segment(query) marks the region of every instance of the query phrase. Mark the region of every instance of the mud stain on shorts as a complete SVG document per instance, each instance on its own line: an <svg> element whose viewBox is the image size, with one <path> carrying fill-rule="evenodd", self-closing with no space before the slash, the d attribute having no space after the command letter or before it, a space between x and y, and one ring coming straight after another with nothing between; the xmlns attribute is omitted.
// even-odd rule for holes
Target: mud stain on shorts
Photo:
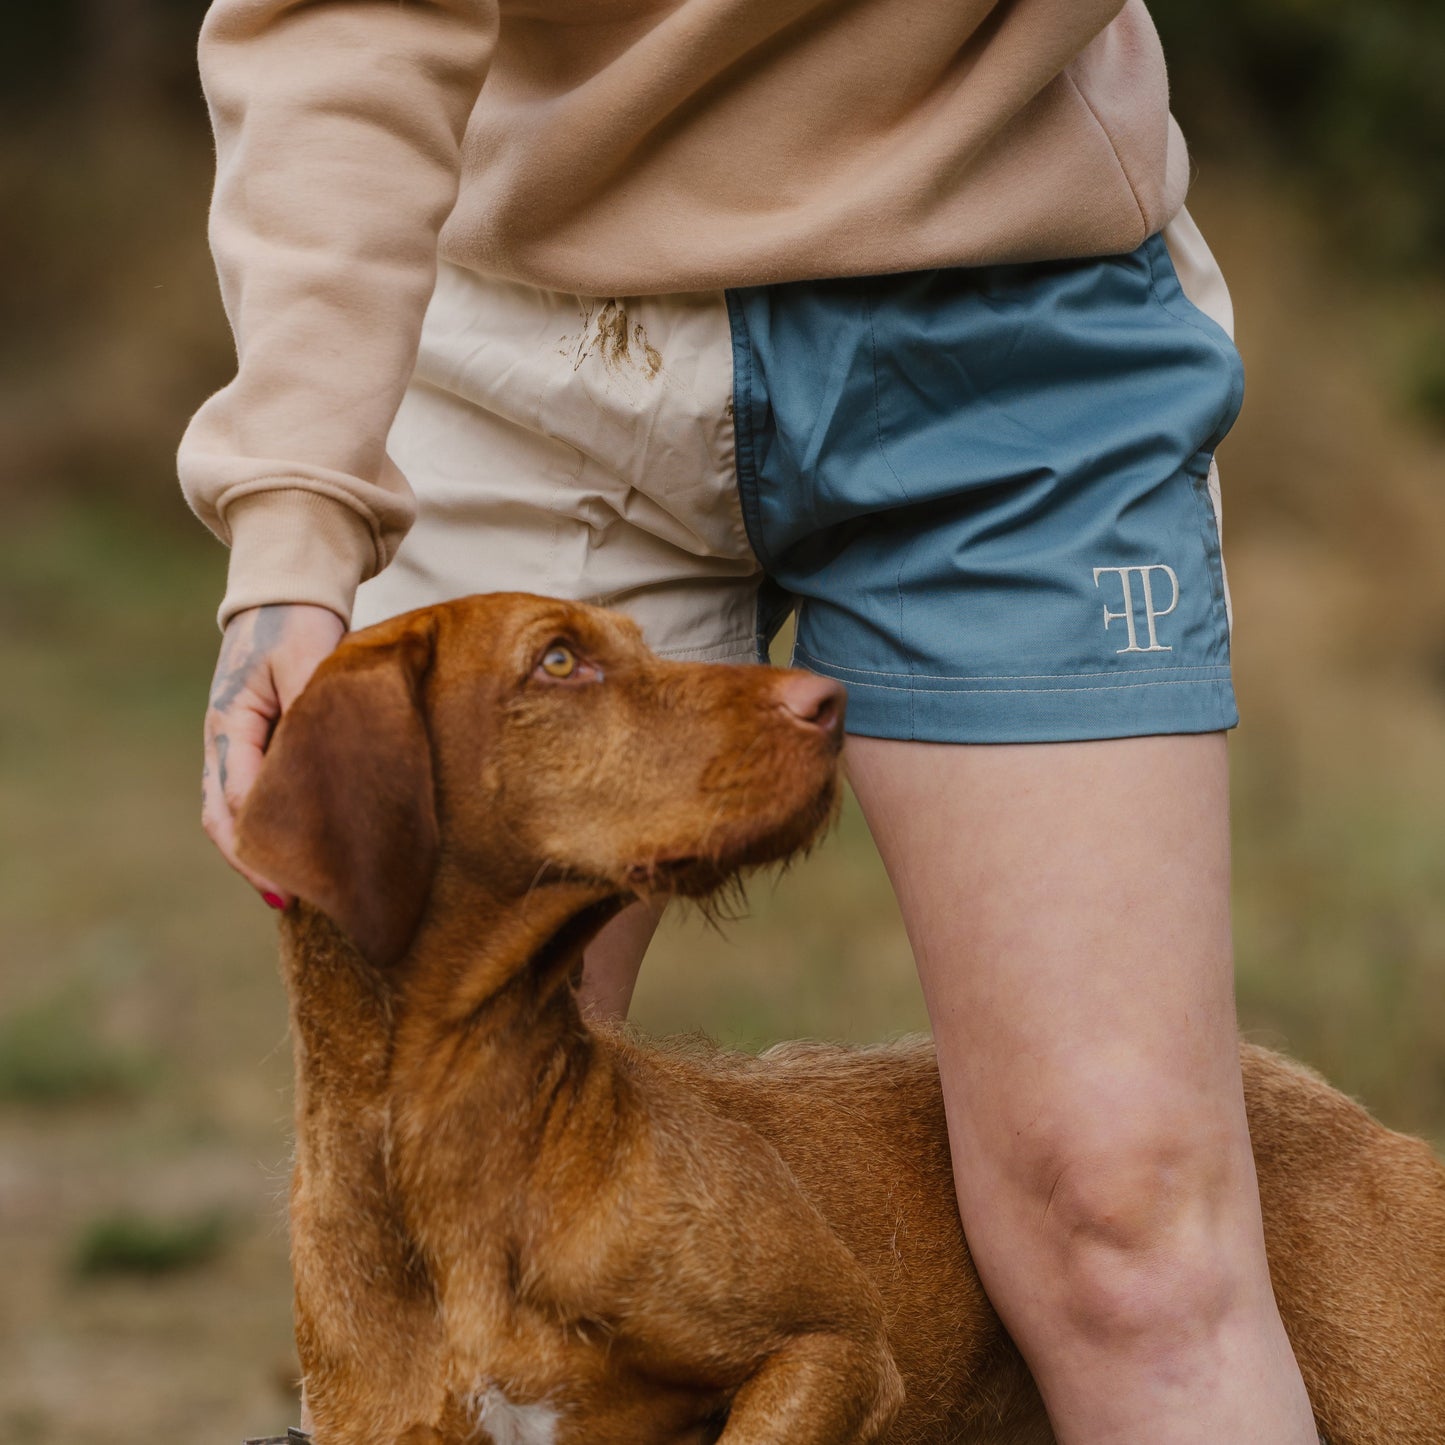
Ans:
<svg viewBox="0 0 1445 1445"><path fill-rule="evenodd" d="M662 370L662 356L649 340L641 323L631 321L623 307L615 298L610 298L598 308L584 303L581 313L581 330L577 335L560 337L564 345L559 353L570 358L575 372L595 354L612 373L639 372L648 380L655 378Z"/></svg>

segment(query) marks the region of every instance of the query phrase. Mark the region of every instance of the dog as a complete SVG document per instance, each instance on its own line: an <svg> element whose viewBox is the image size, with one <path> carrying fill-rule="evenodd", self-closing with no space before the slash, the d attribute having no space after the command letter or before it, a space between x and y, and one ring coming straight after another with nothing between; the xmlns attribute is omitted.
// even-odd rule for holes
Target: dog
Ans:
<svg viewBox="0 0 1445 1445"><path fill-rule="evenodd" d="M758 1057L651 1044L583 1021L573 992L585 944L634 896L664 893L707 899L748 868L780 862L812 843L836 812L844 698L838 685L802 672L659 661L629 621L604 609L501 593L420 610L352 635L320 668L280 724L238 826L242 858L301 899L280 923L296 1060L296 1154L290 1206L297 1342L317 1445L1027 1445L1054 1440L1032 1377L980 1287L957 1216L937 1068L926 1040L865 1049L790 1043ZM1445 1171L1421 1142L1390 1132L1299 1064L1245 1045L1242 1062L1274 1288L1324 1436L1333 1445L1404 1445L1445 1439Z"/></svg>

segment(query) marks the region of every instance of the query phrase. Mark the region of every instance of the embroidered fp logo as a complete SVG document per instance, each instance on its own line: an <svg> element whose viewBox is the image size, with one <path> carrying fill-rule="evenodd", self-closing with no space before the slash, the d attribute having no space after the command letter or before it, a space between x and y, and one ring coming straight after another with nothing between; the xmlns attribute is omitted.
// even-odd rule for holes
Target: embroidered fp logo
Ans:
<svg viewBox="0 0 1445 1445"><path fill-rule="evenodd" d="M1175 611L1180 597L1180 585L1176 572L1166 564L1155 564L1115 567L1094 567L1093 572L1095 587L1099 588L1101 576L1113 574L1119 577L1122 590L1123 610L1110 612L1106 601L1103 611L1105 630L1109 629L1112 621L1121 620L1125 623L1128 645L1115 651L1119 653L1173 650L1172 646L1159 643L1156 630L1156 620ZM1172 595L1167 607L1157 607L1151 577L1156 571L1166 575L1172 588ZM1140 646L1136 621L1136 605L1130 575L1137 575L1148 642L1147 646Z"/></svg>

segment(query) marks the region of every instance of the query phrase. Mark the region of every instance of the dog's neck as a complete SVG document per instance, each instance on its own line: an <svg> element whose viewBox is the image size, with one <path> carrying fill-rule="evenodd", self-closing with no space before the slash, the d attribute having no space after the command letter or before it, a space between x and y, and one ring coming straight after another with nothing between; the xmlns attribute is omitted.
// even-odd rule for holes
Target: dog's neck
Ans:
<svg viewBox="0 0 1445 1445"><path fill-rule="evenodd" d="M449 1061L476 1048L503 1045L494 1051L520 1063L551 1051L585 1031L572 990L586 945L627 902L609 887L585 882L562 882L530 889L520 896L502 894L483 883L443 875L438 881L435 902L404 957L386 969L369 965L327 916L301 903L282 922L282 964L292 1004L300 1082L321 1086L369 1084L408 1087L421 1063L427 1075L450 1072L475 1075L475 1062L451 1071ZM396 1078L398 1064L408 1077Z"/></svg>
<svg viewBox="0 0 1445 1445"><path fill-rule="evenodd" d="M559 992L580 962L583 949L626 902L611 886L577 879L539 883L517 892L444 864L438 873L429 907L406 955L396 971L399 986L412 1008L423 1009L431 1023L445 1029L484 1027L518 1010L534 1015Z"/></svg>
<svg viewBox="0 0 1445 1445"><path fill-rule="evenodd" d="M487 1189L488 1179L516 1179L528 1165L538 1131L565 1114L580 1090L594 1088L599 1063L594 1037L581 1016L571 984L586 944L626 901L596 884L556 883L508 897L469 879L439 877L436 899L405 957L388 970L370 966L326 917L302 905L282 930L296 1050L298 1160L313 1175L348 1153L371 1152L384 1161L390 1206L405 1229L407 1197L468 1199L468 1217L455 1225L472 1239L488 1214L504 1206L508 1191ZM468 1253L449 1239L450 1222L428 1215L427 1237L418 1240L444 1288L450 1261Z"/></svg>
<svg viewBox="0 0 1445 1445"><path fill-rule="evenodd" d="M430 1106L470 1088L507 1110L522 1101L504 1097L515 1091L527 1092L555 1054L583 1049L589 1037L570 983L580 970L584 947L623 904L612 891L595 884L563 882L530 889L520 896L501 895L480 881L442 875L433 904L397 974L398 1007L393 1062L393 1088L396 1099L425 1100Z"/></svg>

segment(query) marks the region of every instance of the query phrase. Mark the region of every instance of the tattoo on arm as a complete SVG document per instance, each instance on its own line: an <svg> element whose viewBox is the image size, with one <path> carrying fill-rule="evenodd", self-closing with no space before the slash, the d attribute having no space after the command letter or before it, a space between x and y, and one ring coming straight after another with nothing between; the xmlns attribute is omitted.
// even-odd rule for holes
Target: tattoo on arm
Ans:
<svg viewBox="0 0 1445 1445"><path fill-rule="evenodd" d="M215 739L215 745L218 763L218 778L223 797L225 796L227 785L227 761L229 746L229 737L225 734L219 734Z"/></svg>
<svg viewBox="0 0 1445 1445"><path fill-rule="evenodd" d="M227 711L242 691L258 659L274 647L284 633L289 606L285 604L260 607L245 643L238 634L224 637L210 698L210 706L221 713ZM234 651L241 651L241 657L233 657Z"/></svg>
<svg viewBox="0 0 1445 1445"><path fill-rule="evenodd" d="M253 636L256 650L263 653L270 650L280 639L290 612L290 604L266 605L259 609Z"/></svg>
<svg viewBox="0 0 1445 1445"><path fill-rule="evenodd" d="M231 656L231 648L228 643L223 649L210 695L210 706L221 713L227 711L237 698L244 687L255 660L255 650L248 647L237 660Z"/></svg>

